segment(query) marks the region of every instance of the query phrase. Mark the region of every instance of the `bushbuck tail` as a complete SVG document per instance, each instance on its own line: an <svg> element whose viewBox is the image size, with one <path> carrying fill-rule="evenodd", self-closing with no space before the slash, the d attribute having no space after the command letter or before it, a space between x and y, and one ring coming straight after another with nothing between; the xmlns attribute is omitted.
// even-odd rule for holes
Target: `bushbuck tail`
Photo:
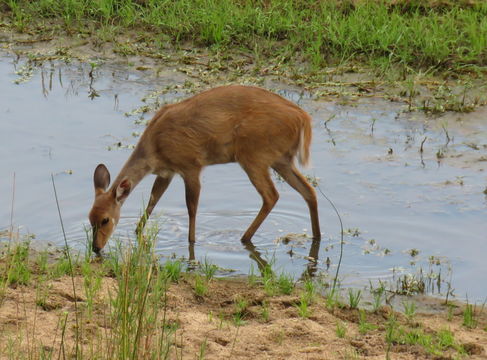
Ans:
<svg viewBox="0 0 487 360"><path fill-rule="evenodd" d="M295 166L294 157L304 166L308 163L310 142L312 137L311 118L307 113L295 104L278 95L257 87L232 85L213 88L178 103L163 106L154 116L146 128L131 155L110 187L110 173L102 163L96 167L94 174L95 200L89 218L93 231L93 251L97 253L104 247L119 221L121 206L134 188L145 176L151 173L156 175L147 208L138 225L137 232L141 231L158 201L166 190L175 174L179 174L184 180L186 201L189 218L189 243L195 242L195 221L200 191L200 175L203 168L208 165L238 162L264 201L260 211L241 238L243 242L249 241L277 202L279 196L271 179L270 168L274 169L286 182L302 195L309 208L314 239L320 239L320 230L316 195L314 190Z"/></svg>

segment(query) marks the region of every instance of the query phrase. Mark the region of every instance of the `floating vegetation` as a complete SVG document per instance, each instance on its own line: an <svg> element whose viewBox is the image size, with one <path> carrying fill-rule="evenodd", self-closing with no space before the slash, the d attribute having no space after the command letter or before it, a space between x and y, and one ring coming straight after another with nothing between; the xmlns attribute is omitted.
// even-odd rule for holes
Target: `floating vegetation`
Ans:
<svg viewBox="0 0 487 360"><path fill-rule="evenodd" d="M27 82L31 80L34 74L35 67L29 62L27 62L27 63L19 67L15 72L15 73L18 77L17 79L13 80L13 83L18 84L26 83Z"/></svg>

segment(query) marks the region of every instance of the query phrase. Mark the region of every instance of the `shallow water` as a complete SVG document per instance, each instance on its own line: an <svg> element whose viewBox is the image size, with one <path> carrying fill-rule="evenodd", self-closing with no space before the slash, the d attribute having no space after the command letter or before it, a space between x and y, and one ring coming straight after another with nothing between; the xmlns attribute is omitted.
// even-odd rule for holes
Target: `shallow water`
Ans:
<svg viewBox="0 0 487 360"><path fill-rule="evenodd" d="M345 104L314 100L311 96L282 86L276 91L299 104L312 115L315 121L311 168L302 172L319 179L319 187L335 202L347 231L341 272L345 284L360 285L376 279L392 279L394 267L396 272L434 269L446 281L450 277L457 296L481 301L487 294L487 284L483 279L487 271L486 213L487 201L483 192L487 185L487 112L484 108L470 114L449 114L436 118L428 118L421 114L405 112L406 106L379 99L358 99ZM112 180L130 153L125 144L135 144L144 126L137 120L150 118L150 114L127 116L123 115L142 105L141 98L154 91L184 81L184 75L167 70L157 79L119 65L103 65L92 71L88 64L52 62L32 69L32 77L19 84L13 83L24 78L14 73L26 63L5 56L0 59L0 211L0 231L10 228L12 194L14 193L13 224L22 234L35 233L36 242L62 245L63 241L50 176L54 175L68 241L80 250L85 248L87 215L93 199L92 173L96 165L102 161L112 171ZM196 258L245 274L256 265L239 239L260 208L260 197L237 164L208 167L202 175L202 191L197 221ZM278 204L253 238L253 243L263 259L275 262L275 268L298 276L305 271L311 240L300 237L285 244L275 240L288 233L311 233L306 203L288 185L277 181L276 185L281 196ZM186 207L181 179L175 179L155 210L155 220L160 226L157 248L162 255L188 256ZM340 231L336 215L327 201L319 194L320 217L323 234L319 255L318 272L334 274L338 260ZM132 236L139 215L148 199L153 179L152 175L144 180L125 203L117 235L122 240ZM170 101L187 95L172 91L161 98ZM429 256L438 256L444 265L428 265ZM418 248L419 254L414 259L406 252ZM420 144L426 136L423 154L419 152Z"/></svg>

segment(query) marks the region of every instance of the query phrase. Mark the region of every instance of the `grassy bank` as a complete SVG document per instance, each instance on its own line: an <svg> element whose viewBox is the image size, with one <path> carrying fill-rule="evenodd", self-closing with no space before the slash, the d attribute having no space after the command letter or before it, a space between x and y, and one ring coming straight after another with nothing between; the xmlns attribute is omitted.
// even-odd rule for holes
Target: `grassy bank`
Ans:
<svg viewBox="0 0 487 360"><path fill-rule="evenodd" d="M87 33L97 33L106 39L112 39L128 31L140 31L138 42L149 42L162 49L169 43L179 45L190 42L197 46L208 46L221 49L239 48L256 57L280 57L282 62L298 64L304 62L308 72L324 66L355 62L364 63L385 72L392 65L432 72L445 70L459 72L479 70L487 65L487 3L483 1L413 1L407 0L387 1L309 1L279 0L262 1L252 0L192 0L170 1L134 0L0 0L0 6L5 14L4 18L19 31L53 33L64 30L80 36Z"/></svg>
<svg viewBox="0 0 487 360"><path fill-rule="evenodd" d="M434 314L419 314L413 301L404 301L401 313L386 305L384 289L373 292L373 302L366 307L360 290L348 290L348 296L340 295L322 282L308 279L298 284L286 274L276 274L270 267L258 275L252 274L246 279L215 279L217 267L205 261L188 269L186 263L172 259L162 264L153 252L153 236L140 240L140 245L114 251L102 261L93 261L89 256L69 254L62 252L35 251L26 243L13 243L3 248L0 258L0 359L181 359L264 358L353 359L364 358L439 359L482 358L487 346L487 318L481 306L444 305Z"/></svg>

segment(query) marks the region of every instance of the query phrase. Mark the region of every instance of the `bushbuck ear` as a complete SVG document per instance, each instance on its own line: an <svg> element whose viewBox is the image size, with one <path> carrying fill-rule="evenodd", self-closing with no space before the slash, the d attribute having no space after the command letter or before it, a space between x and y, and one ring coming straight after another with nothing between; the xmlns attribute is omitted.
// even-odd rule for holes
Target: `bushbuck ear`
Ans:
<svg viewBox="0 0 487 360"><path fill-rule="evenodd" d="M110 183L110 174L108 170L104 164L99 164L96 168L94 174L94 182L95 192L100 191L106 191Z"/></svg>
<svg viewBox="0 0 487 360"><path fill-rule="evenodd" d="M124 179L117 187L116 192L116 200L119 202L124 201L128 196L131 190L131 184L129 180L128 179Z"/></svg>

